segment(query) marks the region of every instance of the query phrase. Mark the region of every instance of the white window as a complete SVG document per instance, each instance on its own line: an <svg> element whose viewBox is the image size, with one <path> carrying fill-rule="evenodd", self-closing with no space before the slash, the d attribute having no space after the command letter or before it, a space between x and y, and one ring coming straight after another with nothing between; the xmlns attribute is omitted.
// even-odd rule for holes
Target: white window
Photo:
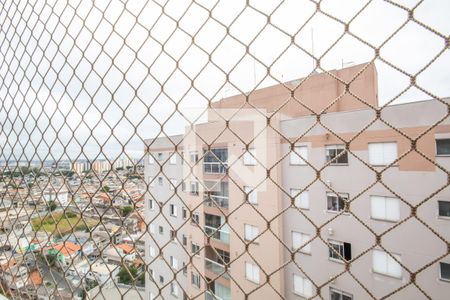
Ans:
<svg viewBox="0 0 450 300"><path fill-rule="evenodd" d="M342 261L342 260L349 261L350 261L352 257L351 250L351 244L349 243L339 241L329 240L329 257L330 259Z"/></svg>
<svg viewBox="0 0 450 300"><path fill-rule="evenodd" d="M384 143L369 143L368 147L369 155L369 163L372 165L389 165L397 159L397 143L392 142Z"/></svg>
<svg viewBox="0 0 450 300"><path fill-rule="evenodd" d="M294 280L294 293L296 294L307 298L312 297L313 293L313 286L311 281L304 277L299 275L293 274Z"/></svg>
<svg viewBox="0 0 450 300"><path fill-rule="evenodd" d="M150 164L154 164L155 161L154 158L151 153L149 153L148 158L148 163Z"/></svg>
<svg viewBox="0 0 450 300"><path fill-rule="evenodd" d="M175 153L170 153L170 155L169 164L173 164L172 165L176 164L177 160L177 154Z"/></svg>
<svg viewBox="0 0 450 300"><path fill-rule="evenodd" d="M154 200L150 199L148 199L148 204L149 210L154 210Z"/></svg>
<svg viewBox="0 0 450 300"><path fill-rule="evenodd" d="M178 261L175 257L171 256L170 257L170 266L174 269L178 269Z"/></svg>
<svg viewBox="0 0 450 300"><path fill-rule="evenodd" d="M190 161L192 164L196 164L194 163L198 162L198 152L196 151L192 151L194 152L190 152Z"/></svg>
<svg viewBox="0 0 450 300"><path fill-rule="evenodd" d="M177 180L175 179L170 179L170 183L171 183L169 186L170 190L174 190L177 185Z"/></svg>
<svg viewBox="0 0 450 300"><path fill-rule="evenodd" d="M257 227L252 225L246 224L244 226L245 233L243 238L247 241L252 241L259 235L259 231ZM257 239L256 241L253 242L257 242Z"/></svg>
<svg viewBox="0 0 450 300"><path fill-rule="evenodd" d="M257 191L253 189L254 188L248 186L244 186L244 192L248 194L248 202L252 204L256 204L258 203L257 198Z"/></svg>
<svg viewBox="0 0 450 300"><path fill-rule="evenodd" d="M158 177L158 183L161 187L163 184L163 178L162 177Z"/></svg>
<svg viewBox="0 0 450 300"><path fill-rule="evenodd" d="M163 152L162 154L161 152L157 154L157 158L160 162L163 158Z"/></svg>
<svg viewBox="0 0 450 300"><path fill-rule="evenodd" d="M257 265L247 262L245 264L245 269L246 279L255 283L259 283L259 268Z"/></svg>
<svg viewBox="0 0 450 300"><path fill-rule="evenodd" d="M373 270L374 272L394 277L401 278L402 273L402 269L400 264L396 261L387 253L383 251L379 250L373 250ZM400 256L395 254L391 254L399 261L400 261Z"/></svg>
<svg viewBox="0 0 450 300"><path fill-rule="evenodd" d="M156 249L152 246L150 246L149 249L149 253L150 257L155 257L156 255Z"/></svg>
<svg viewBox="0 0 450 300"><path fill-rule="evenodd" d="M400 217L400 203L399 199L391 197L377 196L370 196L371 204L371 218L380 220L395 221L399 221Z"/></svg>
<svg viewBox="0 0 450 300"><path fill-rule="evenodd" d="M187 209L184 207L182 207L182 218L185 219L187 218Z"/></svg>
<svg viewBox="0 0 450 300"><path fill-rule="evenodd" d="M291 189L290 192L292 197L295 197L294 203L296 207L300 208L301 209L309 209L309 195L308 191L304 191L300 193L301 190L297 189Z"/></svg>
<svg viewBox="0 0 450 300"><path fill-rule="evenodd" d="M191 253L195 255L199 255L200 253L200 246L197 244L193 242L191 242Z"/></svg>
<svg viewBox="0 0 450 300"><path fill-rule="evenodd" d="M191 219L191 223L195 224L199 224L200 223L199 219L200 221L200 216L198 212L194 212L196 213L193 213Z"/></svg>
<svg viewBox="0 0 450 300"><path fill-rule="evenodd" d="M344 292L343 291L332 288L330 288L330 299L335 300L352 300L353 298L353 296L351 294Z"/></svg>
<svg viewBox="0 0 450 300"><path fill-rule="evenodd" d="M440 217L444 217L446 218L450 217L450 201L438 201L438 214Z"/></svg>
<svg viewBox="0 0 450 300"><path fill-rule="evenodd" d="M290 154L290 164L293 165L306 165L306 161L308 160L308 147L306 146L295 146L293 151Z"/></svg>
<svg viewBox="0 0 450 300"><path fill-rule="evenodd" d="M149 229L151 234L154 234L156 231L156 226L154 224L150 224Z"/></svg>
<svg viewBox="0 0 450 300"><path fill-rule="evenodd" d="M170 291L173 296L177 297L178 295L178 287L176 283L172 282L170 285Z"/></svg>
<svg viewBox="0 0 450 300"><path fill-rule="evenodd" d="M172 204L169 205L170 212L170 216L177 217L177 209L176 205Z"/></svg>
<svg viewBox="0 0 450 300"><path fill-rule="evenodd" d="M344 165L348 164L348 154L346 150L344 145L327 145L326 147L325 145L326 158L326 162L330 164L331 165Z"/></svg>
<svg viewBox="0 0 450 300"><path fill-rule="evenodd" d="M198 273L194 273L194 271L191 275L191 284L196 287L199 288L200 288L200 275Z"/></svg>
<svg viewBox="0 0 450 300"><path fill-rule="evenodd" d="M191 181L190 184L190 194L193 195L198 195L199 193L199 183L195 181Z"/></svg>
<svg viewBox="0 0 450 300"><path fill-rule="evenodd" d="M256 165L256 161L255 157L256 157L255 153L255 149L250 149L244 153L243 157L243 161L244 165Z"/></svg>
<svg viewBox="0 0 450 300"><path fill-rule="evenodd" d="M292 231L292 249L295 250L300 249L299 251L303 253L311 253L311 243L309 242L311 238L311 236L307 234L298 232Z"/></svg>
<svg viewBox="0 0 450 300"><path fill-rule="evenodd" d="M349 200L349 195L345 193L339 193L337 196L335 193L327 192L327 207L328 211L338 212L344 209L345 207L345 202Z"/></svg>

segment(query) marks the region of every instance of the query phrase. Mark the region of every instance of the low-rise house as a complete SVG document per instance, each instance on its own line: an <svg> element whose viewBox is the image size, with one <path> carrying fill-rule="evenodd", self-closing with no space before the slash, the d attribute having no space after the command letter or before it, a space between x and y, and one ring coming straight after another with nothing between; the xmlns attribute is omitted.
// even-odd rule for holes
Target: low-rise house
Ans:
<svg viewBox="0 0 450 300"><path fill-rule="evenodd" d="M80 260L82 256L81 253L81 247L80 245L68 241L52 246L47 249L47 255L55 255L57 260L62 268L65 269L72 264L76 264L78 260Z"/></svg>
<svg viewBox="0 0 450 300"><path fill-rule="evenodd" d="M112 245L105 249L102 254L103 258L107 260L110 263L118 265L122 265L125 262L130 263L134 261L136 257L136 252L133 246L123 243L125 244Z"/></svg>

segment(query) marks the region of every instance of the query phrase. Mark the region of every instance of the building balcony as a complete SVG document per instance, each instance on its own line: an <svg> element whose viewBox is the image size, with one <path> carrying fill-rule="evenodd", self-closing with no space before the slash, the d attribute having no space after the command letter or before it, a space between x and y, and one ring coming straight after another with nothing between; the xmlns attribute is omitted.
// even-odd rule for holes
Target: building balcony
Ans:
<svg viewBox="0 0 450 300"><path fill-rule="evenodd" d="M205 173L216 174L222 174L226 173L228 166L227 162L204 162L203 165L203 169Z"/></svg>
<svg viewBox="0 0 450 300"><path fill-rule="evenodd" d="M219 263L208 258L205 258L205 269L210 272L214 274L222 277L228 280L229 279L230 279L229 275L226 271L225 273L225 266Z"/></svg>
<svg viewBox="0 0 450 300"><path fill-rule="evenodd" d="M230 233L222 229L218 229L214 227L208 226L205 225L205 231L208 236L216 240L226 244L229 244L230 240Z"/></svg>
<svg viewBox="0 0 450 300"><path fill-rule="evenodd" d="M229 200L228 196L210 195L204 195L204 202L205 206L210 207L218 207L224 209L228 209L229 205Z"/></svg>

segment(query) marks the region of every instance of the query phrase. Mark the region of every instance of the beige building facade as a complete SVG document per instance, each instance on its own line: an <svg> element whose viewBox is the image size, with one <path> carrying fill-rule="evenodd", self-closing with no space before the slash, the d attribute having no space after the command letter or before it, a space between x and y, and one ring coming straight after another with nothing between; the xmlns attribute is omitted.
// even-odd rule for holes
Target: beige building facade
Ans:
<svg viewBox="0 0 450 300"><path fill-rule="evenodd" d="M148 158L145 163L145 174L148 185L146 200L146 221L149 225L145 253L149 274L146 283L146 298L151 299L269 299L289 299L318 298L337 300L381 298L393 292L392 299L418 299L428 294L434 299L445 299L450 290L448 247L450 220L450 192L448 188L450 121L444 118L449 104L433 100L383 107L377 119L377 78L375 66L369 64L313 75L308 78L258 90L247 96L235 96L213 103L208 115L208 122L187 128L184 135L147 140Z"/></svg>

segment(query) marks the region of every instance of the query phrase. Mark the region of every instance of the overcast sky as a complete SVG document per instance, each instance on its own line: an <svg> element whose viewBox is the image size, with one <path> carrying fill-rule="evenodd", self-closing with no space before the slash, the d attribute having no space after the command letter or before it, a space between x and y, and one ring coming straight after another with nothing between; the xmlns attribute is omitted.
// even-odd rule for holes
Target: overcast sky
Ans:
<svg viewBox="0 0 450 300"><path fill-rule="evenodd" d="M167 134L183 133L184 125L197 119L209 101L306 76L313 71L312 55L320 59L322 68L329 70L370 61L375 57L373 49L344 32L344 25L325 14L345 22L351 21L349 28L352 33L374 47L382 46L380 53L382 58L410 74L420 72L416 83L428 93L412 88L404 91L410 84L409 78L377 58L380 105L399 97L394 103L450 96L450 49L445 49L445 39L450 33L450 0L426 0L415 9L414 18L443 35L437 35L411 21L390 40L386 41L408 18L407 12L385 1L339 0L321 1L321 12L316 12L315 2L304 0L253 0L248 7L245 0L156 0L108 1L104 0L42 1L0 1L0 123L0 160L14 157L21 159L56 158L69 154L73 158L85 155L89 157L103 156L116 157L121 154L123 144L129 156L142 156L143 140L160 134L161 129ZM419 0L392 1L408 8L414 7ZM423 70L436 56L436 60L427 68ZM358 15L368 1L368 6Z"/></svg>

